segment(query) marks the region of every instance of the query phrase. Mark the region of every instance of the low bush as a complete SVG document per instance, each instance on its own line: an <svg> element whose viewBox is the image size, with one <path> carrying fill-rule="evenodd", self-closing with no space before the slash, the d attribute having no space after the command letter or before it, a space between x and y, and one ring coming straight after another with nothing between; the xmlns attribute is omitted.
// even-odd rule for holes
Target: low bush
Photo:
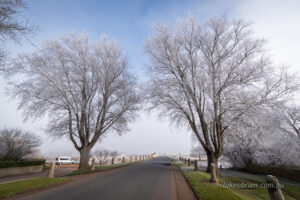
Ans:
<svg viewBox="0 0 300 200"><path fill-rule="evenodd" d="M269 174L285 178L299 182L300 182L300 171L299 169L287 168L283 167L267 166L260 165L254 164L247 164L244 170L252 173L265 174Z"/></svg>
<svg viewBox="0 0 300 200"><path fill-rule="evenodd" d="M15 161L0 161L0 168L9 168L20 167L29 166L44 165L45 163L45 159L33 159L29 160Z"/></svg>

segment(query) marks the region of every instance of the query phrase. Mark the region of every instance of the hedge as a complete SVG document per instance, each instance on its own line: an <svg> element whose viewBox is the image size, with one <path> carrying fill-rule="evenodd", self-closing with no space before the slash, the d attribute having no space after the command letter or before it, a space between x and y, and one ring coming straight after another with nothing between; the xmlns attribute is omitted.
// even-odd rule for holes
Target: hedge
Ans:
<svg viewBox="0 0 300 200"><path fill-rule="evenodd" d="M9 168L20 167L29 166L44 165L45 163L45 159L35 159L31 160L15 161L0 161L0 168Z"/></svg>
<svg viewBox="0 0 300 200"><path fill-rule="evenodd" d="M269 174L282 177L285 178L299 182L300 182L300 169L291 168L281 167L270 166L266 166L255 164L247 164L245 169L244 170L248 172L262 174Z"/></svg>

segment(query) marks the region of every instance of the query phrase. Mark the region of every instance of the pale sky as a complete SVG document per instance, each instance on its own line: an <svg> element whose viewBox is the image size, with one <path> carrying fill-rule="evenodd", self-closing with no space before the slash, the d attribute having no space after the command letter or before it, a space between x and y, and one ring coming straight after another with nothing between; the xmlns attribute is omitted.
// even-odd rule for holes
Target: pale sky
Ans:
<svg viewBox="0 0 300 200"><path fill-rule="evenodd" d="M180 1L164 0L103 1L89 0L85 1L73 0L30 0L28 4L28 9L24 14L33 22L39 26L40 30L32 40L37 47L46 39L55 39L64 34L74 31L80 33L84 31L88 32L92 40L97 40L103 32L109 37L119 41L129 59L132 70L142 81L144 77L144 72L147 56L143 54L143 45L146 39L152 32L152 24L158 21L174 24L178 18L184 18L192 14L203 22L211 16L220 16L225 14L228 18L241 19L252 23L257 35L268 40L268 49L276 64L289 64L293 70L300 72L299 60L300 44L300 1L296 0L211 0L184 0ZM157 119L155 114L147 114L141 111L140 116L135 122L130 124L130 131L122 136L110 135L96 145L95 149L104 148L130 154L143 154L155 152L170 154L189 154L192 143L190 134L185 127L181 129L169 126L168 119ZM43 143L39 148L44 155L62 155L75 154L76 150L66 138L52 138L44 134L42 130L47 122L45 119L23 122L21 112L17 110L17 101L9 99L4 93L4 80L0 78L0 128L7 127L19 127L36 132L42 137ZM26 44L19 46L10 44L10 51L14 54L35 50L33 46Z"/></svg>

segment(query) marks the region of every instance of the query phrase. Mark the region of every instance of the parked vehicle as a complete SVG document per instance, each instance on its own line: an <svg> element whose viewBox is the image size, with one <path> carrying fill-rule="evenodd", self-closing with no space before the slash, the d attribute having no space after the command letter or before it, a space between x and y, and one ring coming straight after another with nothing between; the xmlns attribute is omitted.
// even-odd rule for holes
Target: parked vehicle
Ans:
<svg viewBox="0 0 300 200"><path fill-rule="evenodd" d="M74 162L71 157L64 156L60 156L58 157L57 157L55 161L57 165L58 164L60 165L65 164L74 164Z"/></svg>
<svg viewBox="0 0 300 200"><path fill-rule="evenodd" d="M78 164L81 163L77 160L78 161L74 160L73 163L74 164Z"/></svg>
<svg viewBox="0 0 300 200"><path fill-rule="evenodd" d="M46 160L45 163L47 164L51 164L52 161L50 160Z"/></svg>
<svg viewBox="0 0 300 200"><path fill-rule="evenodd" d="M157 153L153 153L152 152L151 157L154 158L158 157L158 154Z"/></svg>

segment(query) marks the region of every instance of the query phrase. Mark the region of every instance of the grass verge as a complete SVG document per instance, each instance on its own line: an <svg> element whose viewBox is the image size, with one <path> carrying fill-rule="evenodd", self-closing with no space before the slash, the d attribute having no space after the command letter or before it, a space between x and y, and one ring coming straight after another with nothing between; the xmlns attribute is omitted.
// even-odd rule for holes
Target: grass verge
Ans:
<svg viewBox="0 0 300 200"><path fill-rule="evenodd" d="M40 188L42 188L58 184L63 183L68 181L68 179L66 178L49 178L43 177L45 178L36 178L23 180L0 184L0 198L5 198L9 197L25 192L34 190Z"/></svg>
<svg viewBox="0 0 300 200"><path fill-rule="evenodd" d="M227 177L218 178L220 183L219 185L213 184L209 182L210 174L205 172L196 171L191 171L183 170L183 172L195 192L197 197L202 200L222 200L226 199L235 200L255 200L260 199L265 200L269 200L268 189L259 187L257 188L253 188L245 187L241 188L225 187L225 185L232 184L240 184L242 183L246 185L256 184L260 184L265 182L250 179L225 176ZM284 195L286 200L295 200L300 199L300 187L295 186L287 184L285 184L282 189Z"/></svg>

